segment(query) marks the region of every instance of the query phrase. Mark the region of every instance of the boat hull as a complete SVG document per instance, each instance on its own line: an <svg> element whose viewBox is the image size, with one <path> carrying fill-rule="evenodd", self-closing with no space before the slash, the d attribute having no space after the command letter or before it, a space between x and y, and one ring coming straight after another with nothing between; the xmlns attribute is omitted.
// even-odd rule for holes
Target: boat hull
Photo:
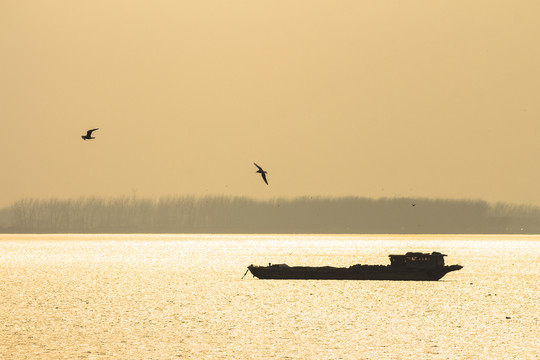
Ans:
<svg viewBox="0 0 540 360"><path fill-rule="evenodd" d="M440 279L449 272L461 269L461 265L444 266L434 269L419 269L415 268L409 269L390 266L378 265L357 265L347 268L325 267L294 267L274 265L272 266L255 266L251 265L247 267L254 276L260 279L269 279L284 280L288 279L307 280L383 280L406 281L436 281Z"/></svg>

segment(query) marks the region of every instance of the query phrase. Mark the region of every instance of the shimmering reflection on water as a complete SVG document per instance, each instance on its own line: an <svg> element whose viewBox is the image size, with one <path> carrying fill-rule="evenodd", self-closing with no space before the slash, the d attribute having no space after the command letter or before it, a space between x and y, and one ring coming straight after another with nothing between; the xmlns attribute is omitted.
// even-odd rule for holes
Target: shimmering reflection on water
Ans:
<svg viewBox="0 0 540 360"><path fill-rule="evenodd" d="M466 236L364 236L126 235L41 235L1 235L0 243L0 358L5 359L331 359L539 359L540 284L538 280L538 264L540 260L540 237ZM438 282L340 281L265 281L243 276L248 264L283 263L294 265L325 265L346 266L358 263L387 263L387 254L411 251L439 251L449 254L446 262L464 264L463 270L449 274Z"/></svg>

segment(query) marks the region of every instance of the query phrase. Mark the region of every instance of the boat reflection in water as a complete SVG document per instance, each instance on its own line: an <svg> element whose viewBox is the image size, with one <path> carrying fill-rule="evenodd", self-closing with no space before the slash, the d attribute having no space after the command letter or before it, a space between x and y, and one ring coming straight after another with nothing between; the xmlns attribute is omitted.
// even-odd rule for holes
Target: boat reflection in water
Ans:
<svg viewBox="0 0 540 360"><path fill-rule="evenodd" d="M267 266L256 266L252 265L248 266L249 271L256 277L260 279L296 279L337 280L405 280L428 281L435 281L440 279L449 272L461 269L462 265L444 265L444 254L437 252L428 253L408 252L404 255L389 255L390 261L390 265L365 265L359 264L353 265L347 268L326 266L320 267L298 266L290 266L286 264L270 264Z"/></svg>

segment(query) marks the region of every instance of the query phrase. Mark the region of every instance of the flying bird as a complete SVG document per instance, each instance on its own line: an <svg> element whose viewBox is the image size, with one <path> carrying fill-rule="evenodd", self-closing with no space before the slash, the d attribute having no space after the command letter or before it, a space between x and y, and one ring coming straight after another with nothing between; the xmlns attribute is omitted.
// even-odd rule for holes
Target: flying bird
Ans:
<svg viewBox="0 0 540 360"><path fill-rule="evenodd" d="M254 164L258 169L257 173L260 173L265 183L268 185L268 182L266 176L267 171L263 170L260 166L255 163Z"/></svg>
<svg viewBox="0 0 540 360"><path fill-rule="evenodd" d="M98 128L96 128L94 129L88 130L86 134L86 135L81 136L83 140L91 139L95 139L95 137L92 137L92 132L98 130Z"/></svg>

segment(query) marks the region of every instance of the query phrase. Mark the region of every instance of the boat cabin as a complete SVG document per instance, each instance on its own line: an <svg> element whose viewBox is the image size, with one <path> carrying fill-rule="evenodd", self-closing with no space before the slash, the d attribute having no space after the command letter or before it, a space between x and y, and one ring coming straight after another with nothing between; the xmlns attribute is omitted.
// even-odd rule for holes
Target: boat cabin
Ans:
<svg viewBox="0 0 540 360"><path fill-rule="evenodd" d="M389 255L391 266L396 267L419 268L435 268L444 267L444 256L447 255L437 252L430 253L408 252L404 255Z"/></svg>

